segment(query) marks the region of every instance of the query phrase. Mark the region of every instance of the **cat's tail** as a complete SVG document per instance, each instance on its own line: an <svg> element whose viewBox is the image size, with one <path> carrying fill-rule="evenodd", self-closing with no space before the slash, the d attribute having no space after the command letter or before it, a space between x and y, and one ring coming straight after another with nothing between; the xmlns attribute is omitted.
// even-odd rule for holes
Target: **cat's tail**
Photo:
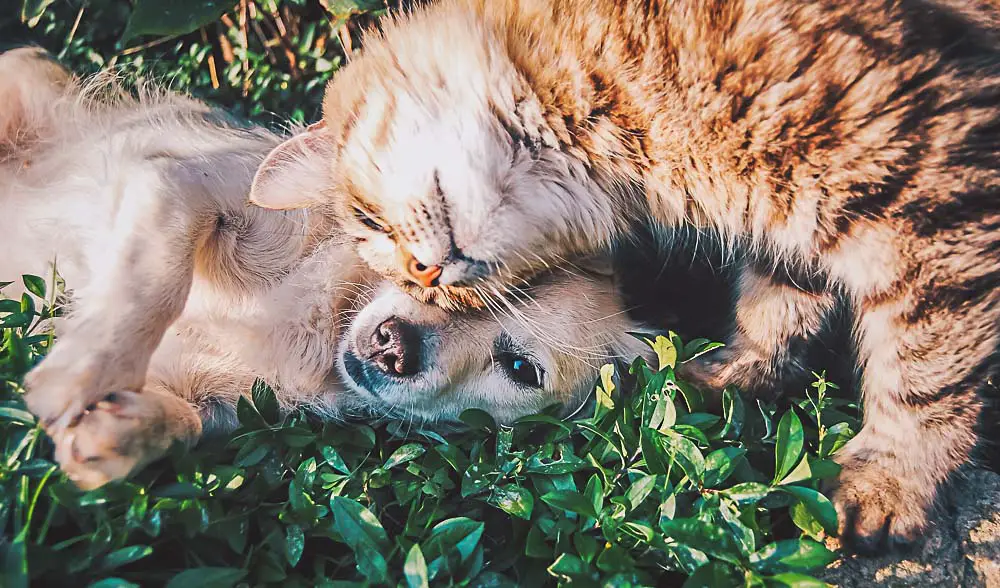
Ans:
<svg viewBox="0 0 1000 588"><path fill-rule="evenodd" d="M54 106L74 83L72 74L43 49L35 47L23 47L0 53L0 112L0 163L25 151L37 141L48 136L56 130L57 118Z"/></svg>

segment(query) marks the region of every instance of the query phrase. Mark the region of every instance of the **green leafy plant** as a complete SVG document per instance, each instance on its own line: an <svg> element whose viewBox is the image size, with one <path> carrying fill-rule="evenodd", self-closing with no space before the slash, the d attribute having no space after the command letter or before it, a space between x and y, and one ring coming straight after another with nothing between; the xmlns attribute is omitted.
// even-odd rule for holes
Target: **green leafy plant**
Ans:
<svg viewBox="0 0 1000 588"><path fill-rule="evenodd" d="M822 540L837 527L835 510L816 484L838 471L829 456L852 435L854 405L829 396L833 386L821 373L807 395L784 410L726 389L717 407L694 388L676 379L674 367L716 346L702 339L684 345L677 336L648 338L660 365L603 366L589 414L564 422L551 410L524 418L512 427L498 425L485 413L470 409L462 417L467 429L446 439L430 431L402 436L380 425L320 423L299 412L281 418L273 391L260 381L238 403L239 428L229 437L154 464L132 480L81 493L57 471L48 441L20 400L22 376L53 344L43 324L58 312L58 289L33 276L21 279L28 292L16 300L0 299L0 430L4 444L0 464L0 558L4 563L3 585L171 586L550 585L821 586L811 573L835 559Z"/></svg>
<svg viewBox="0 0 1000 588"><path fill-rule="evenodd" d="M0 15L0 49L23 43L41 44L78 73L89 73L112 66L128 81L153 80L176 90L225 105L234 113L264 124L284 125L288 122L310 122L318 119L325 83L354 50L362 29L399 2L365 0L118 0L21 0L20 11Z"/></svg>

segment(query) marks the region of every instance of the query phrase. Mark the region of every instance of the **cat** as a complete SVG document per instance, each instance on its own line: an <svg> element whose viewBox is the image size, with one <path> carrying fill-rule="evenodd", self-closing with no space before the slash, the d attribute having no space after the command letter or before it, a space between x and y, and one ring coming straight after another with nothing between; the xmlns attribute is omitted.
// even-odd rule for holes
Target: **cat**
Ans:
<svg viewBox="0 0 1000 588"><path fill-rule="evenodd" d="M283 411L303 407L327 419L396 419L407 425L451 429L465 408L481 408L505 424L559 402L567 413L580 407L592 389L600 364L641 355L652 360L652 351L626 331L649 329L627 317L612 274L596 260L571 272L550 272L503 309L457 314L417 302L365 268L338 226L324 213L272 212L245 205L254 170L282 137L260 128L237 125L224 114L191 99L147 87L136 100L107 75L79 82L40 49L19 49L0 54L0 141L4 156L0 164L0 232L5 240L0 275L52 275L52 259L68 286L68 315L53 325L59 338L48 355L26 376L26 401L55 442L57 462L77 486L90 489L129 475L162 455L174 442L193 444L204 434L234 429L236 400L259 378L273 386ZM21 296L11 283L1 294ZM300 176L301 189L316 189Z"/></svg>
<svg viewBox="0 0 1000 588"><path fill-rule="evenodd" d="M322 124L308 134L323 156L282 165L280 146L259 172L250 198L263 207L285 209L315 206L337 207L368 266L417 297L447 307L492 305L538 271L627 240L630 222L646 218L667 239L676 234L714 241L728 251L746 254L734 330L727 349L691 368L686 375L710 389L729 383L756 390L775 388L794 356L787 351L814 335L843 295L854 316L865 418L863 430L836 456L843 469L832 491L844 539L862 551L911 542L924 530L938 490L968 457L976 442L974 430L996 369L1000 286L1000 64L995 3L919 0L446 0L387 19L327 87ZM343 169L321 191L292 193L280 188L302 170L328 174Z"/></svg>

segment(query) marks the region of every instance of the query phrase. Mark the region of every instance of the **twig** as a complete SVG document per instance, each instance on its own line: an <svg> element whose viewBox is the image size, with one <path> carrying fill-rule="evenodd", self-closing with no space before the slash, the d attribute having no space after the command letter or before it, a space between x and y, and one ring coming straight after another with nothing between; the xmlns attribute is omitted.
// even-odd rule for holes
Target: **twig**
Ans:
<svg viewBox="0 0 1000 588"><path fill-rule="evenodd" d="M223 60L228 64L230 64L234 61L235 57L232 45L225 31L235 28L235 24L231 20L228 15L223 15L220 20L227 28L219 32L218 38Z"/></svg>
<svg viewBox="0 0 1000 588"><path fill-rule="evenodd" d="M213 88L214 89L218 90L220 86L215 60L214 51L210 48L208 55L208 62L211 81ZM200 30L202 40L205 45L209 45L208 37L206 29L203 26Z"/></svg>
<svg viewBox="0 0 1000 588"><path fill-rule="evenodd" d="M240 0L240 7L239 17L240 37L243 51L242 58L243 96L247 96L250 88L249 69L249 42L247 26L248 6L247 0Z"/></svg>
<svg viewBox="0 0 1000 588"><path fill-rule="evenodd" d="M175 34L160 38L135 46L123 50L119 55L124 56L130 55L149 48L162 44L162 43L176 39L179 35Z"/></svg>
<svg viewBox="0 0 1000 588"><path fill-rule="evenodd" d="M273 65L277 65L278 60L272 49L272 45L279 45L280 41L268 38L261 27L257 20L251 20L251 25L253 28L255 34L263 46L268 57L269 62Z"/></svg>
<svg viewBox="0 0 1000 588"><path fill-rule="evenodd" d="M63 48L58 55L58 59L63 59L71 43L74 38L80 24L84 11L86 7L86 3L82 3L79 9L74 22L64 42Z"/></svg>
<svg viewBox="0 0 1000 588"><path fill-rule="evenodd" d="M290 73L295 80L298 73L296 66L297 60L291 43L287 38L287 30L279 14L276 10L275 12L268 13L272 20L262 19L263 23L270 31L281 45L289 65Z"/></svg>

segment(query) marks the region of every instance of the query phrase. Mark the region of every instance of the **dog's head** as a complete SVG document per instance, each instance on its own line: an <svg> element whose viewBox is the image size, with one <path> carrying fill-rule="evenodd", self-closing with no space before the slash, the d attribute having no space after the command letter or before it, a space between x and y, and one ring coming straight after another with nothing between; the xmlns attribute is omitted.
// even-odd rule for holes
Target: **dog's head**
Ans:
<svg viewBox="0 0 1000 588"><path fill-rule="evenodd" d="M578 407L593 387L600 366L616 359L630 360L648 351L642 343L626 333L637 328L626 315L610 276L582 272L541 276L532 287L521 290L519 297L497 302L486 309L464 312L448 312L432 304L419 302L392 285L384 284L370 301L363 305L340 340L336 366L347 390L345 402L367 406L368 413L423 424L455 421L466 408L482 409L501 422L509 422L559 402L567 413Z"/></svg>

